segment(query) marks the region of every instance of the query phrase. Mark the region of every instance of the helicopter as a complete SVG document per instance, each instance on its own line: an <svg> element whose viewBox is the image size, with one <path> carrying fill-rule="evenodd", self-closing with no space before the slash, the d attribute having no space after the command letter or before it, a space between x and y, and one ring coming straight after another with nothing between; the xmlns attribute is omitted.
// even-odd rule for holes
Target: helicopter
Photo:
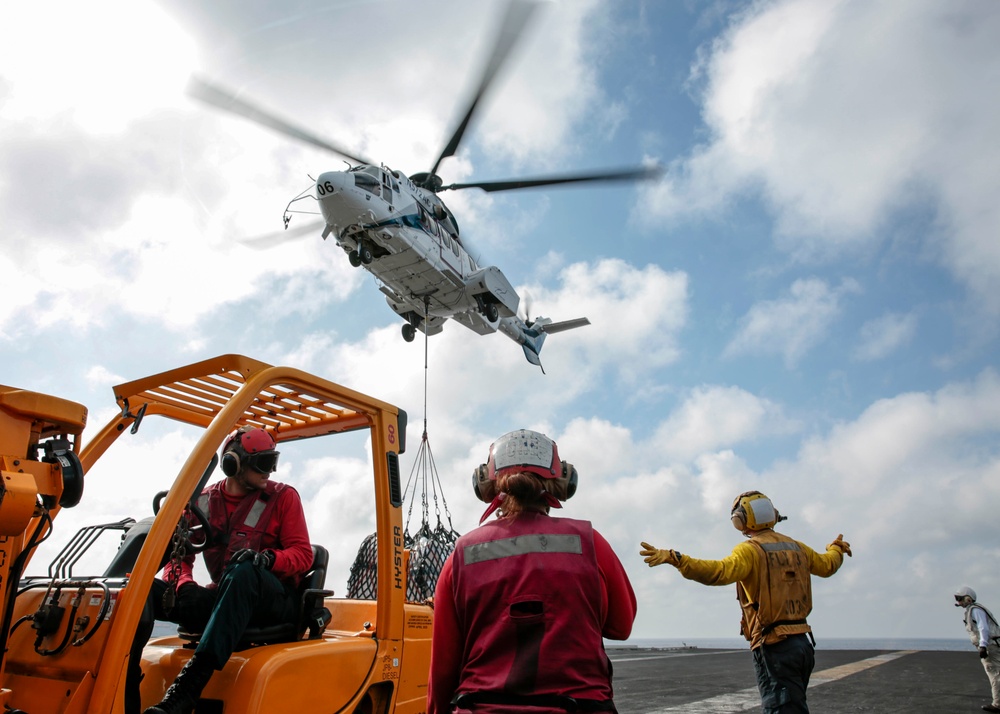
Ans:
<svg viewBox="0 0 1000 714"><path fill-rule="evenodd" d="M348 170L323 172L315 179L314 194L303 192L290 201L282 219L286 233L258 238L248 242L267 243L319 232L324 240L332 236L354 267L364 268L373 275L390 308L405 321L401 329L403 339L411 343L419 329L428 337L441 332L448 318L483 336L500 331L521 346L527 361L542 368L539 354L547 335L591 324L587 317L555 322L543 316L531 320L526 308L523 318L518 312L521 298L498 266L480 266L461 237L458 221L438 194L445 191L475 188L492 192L577 183L634 181L658 177L662 171L657 165L593 172L518 179L445 184L437 173L442 160L454 156L478 106L538 6L531 0L510 0L488 62L460 121L430 170L407 175L316 136L224 88L198 76L191 76L186 92L194 99L347 159ZM318 202L322 220L289 230L292 204L307 197Z"/></svg>

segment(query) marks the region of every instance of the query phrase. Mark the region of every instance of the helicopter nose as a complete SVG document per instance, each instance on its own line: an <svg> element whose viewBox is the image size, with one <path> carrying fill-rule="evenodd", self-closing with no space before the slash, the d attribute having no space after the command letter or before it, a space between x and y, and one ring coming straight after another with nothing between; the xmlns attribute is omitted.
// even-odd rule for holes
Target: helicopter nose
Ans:
<svg viewBox="0 0 1000 714"><path fill-rule="evenodd" d="M316 183L317 198L321 199L341 191L348 185L353 185L352 177L345 172L327 172L320 175Z"/></svg>

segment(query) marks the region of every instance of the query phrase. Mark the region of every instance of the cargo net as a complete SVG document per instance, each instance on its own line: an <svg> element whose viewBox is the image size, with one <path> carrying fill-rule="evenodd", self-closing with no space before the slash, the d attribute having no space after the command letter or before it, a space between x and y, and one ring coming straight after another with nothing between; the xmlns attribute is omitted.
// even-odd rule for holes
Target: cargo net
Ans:
<svg viewBox="0 0 1000 714"><path fill-rule="evenodd" d="M454 530L425 429L417 457L404 490L404 503L409 503L404 531L404 547L410 551L407 575L406 599L412 602L421 602L433 596L437 581L444 563L453 550L460 534ZM376 600L378 583L377 562L377 533L372 533L363 540L350 571L347 598ZM410 522L420 486L421 516L420 528L411 534ZM430 522L428 496L429 490L433 497L436 526L432 528ZM441 521L441 505L444 509L447 526Z"/></svg>

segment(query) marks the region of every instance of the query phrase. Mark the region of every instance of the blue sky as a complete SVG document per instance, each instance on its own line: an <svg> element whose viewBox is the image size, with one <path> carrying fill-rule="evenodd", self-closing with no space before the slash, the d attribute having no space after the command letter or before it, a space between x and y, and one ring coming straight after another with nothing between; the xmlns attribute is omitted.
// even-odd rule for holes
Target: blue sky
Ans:
<svg viewBox="0 0 1000 714"><path fill-rule="evenodd" d="M950 593L971 584L987 605L999 601L1000 377L997 365L1000 261L1000 172L995 131L1000 6L993 2L581 2L549 2L475 118L460 153L440 167L445 183L660 162L663 179L642 185L443 195L484 263L496 263L539 313L558 320L587 315L593 326L554 336L544 346L544 376L502 334L482 338L454 323L430 341L429 434L456 528L473 528L482 509L469 490L469 475L496 436L518 426L544 430L581 472L581 489L563 513L592 520L624 560L639 598L636 637L717 637L734 635L739 616L731 588L704 589L665 567L649 570L637 555L640 539L702 557L724 557L741 536L728 525L729 505L743 489L763 489L789 518L784 531L819 549L841 532L857 552L835 578L814 584L816 636L962 637ZM341 160L193 103L180 90L192 70L224 84L314 132L409 174L430 169L473 83L502 5L492 2L300 2L294 11L271 3L108 2L0 9L0 209L4 218L0 327L5 383L86 403L95 429L113 413L112 385L229 351L303 368L397 404L411 414L409 470L423 415L423 342L408 344L371 278L317 236L257 251L239 241L279 229L284 206L321 172L343 167ZM315 539L340 545L330 576L342 594L353 552L374 522L351 480L365 471L365 445L348 440L283 455L282 474L305 494ZM167 428L108 457L84 495L91 506L61 515L65 535L93 520L147 515L150 496L168 485L194 435Z"/></svg>

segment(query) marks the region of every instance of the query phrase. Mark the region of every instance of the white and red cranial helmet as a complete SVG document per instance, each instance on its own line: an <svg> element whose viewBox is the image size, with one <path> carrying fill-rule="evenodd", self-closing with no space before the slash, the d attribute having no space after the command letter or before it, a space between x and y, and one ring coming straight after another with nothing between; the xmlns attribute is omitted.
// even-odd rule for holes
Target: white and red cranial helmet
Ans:
<svg viewBox="0 0 1000 714"><path fill-rule="evenodd" d="M508 474L520 472L530 472L548 480L562 477L562 467L555 442L544 435L531 430L519 429L503 435L491 444L488 464L488 477L491 481Z"/></svg>

